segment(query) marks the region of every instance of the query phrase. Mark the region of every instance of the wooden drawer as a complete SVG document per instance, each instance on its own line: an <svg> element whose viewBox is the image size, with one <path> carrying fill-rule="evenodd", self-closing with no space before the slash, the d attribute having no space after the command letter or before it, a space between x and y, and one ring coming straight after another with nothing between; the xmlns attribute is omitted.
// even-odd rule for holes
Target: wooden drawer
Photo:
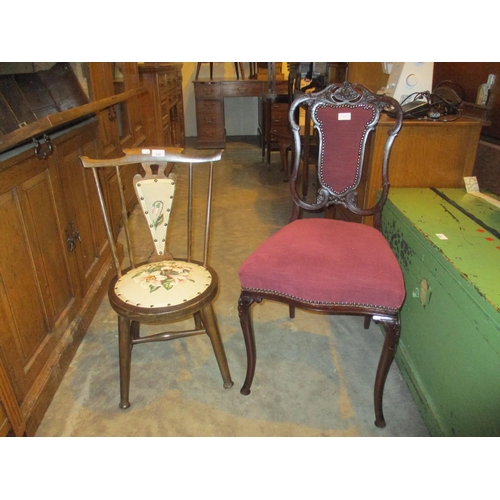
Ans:
<svg viewBox="0 0 500 500"><path fill-rule="evenodd" d="M197 127L199 131L201 127L202 128L210 127L217 128L224 128L224 119L223 114L217 113L206 113L198 116L197 119Z"/></svg>
<svg viewBox="0 0 500 500"><path fill-rule="evenodd" d="M276 135L286 135L290 130L289 126L285 123L281 124L272 124L270 130L271 136Z"/></svg>
<svg viewBox="0 0 500 500"><path fill-rule="evenodd" d="M288 109L282 110L281 109L277 111L273 110L271 114L271 126L279 124L288 124Z"/></svg>
<svg viewBox="0 0 500 500"><path fill-rule="evenodd" d="M196 102L196 111L197 115L216 114L222 116L224 112L223 104L223 100L211 99L198 99Z"/></svg>
<svg viewBox="0 0 500 500"><path fill-rule="evenodd" d="M224 85L223 91L224 97L253 97L257 96L260 92L264 92L267 86L267 82L255 82L255 85L248 84L248 81L245 81L245 85L241 85L237 82L225 82L221 84Z"/></svg>
<svg viewBox="0 0 500 500"><path fill-rule="evenodd" d="M225 131L223 127L215 127L205 126L207 127L202 127L197 130L198 135L197 140L199 147L224 147L226 137L225 136Z"/></svg>
<svg viewBox="0 0 500 500"><path fill-rule="evenodd" d="M204 82L200 83L195 83L194 87L195 89L195 93L196 99L200 99L213 98L217 99L221 97L221 89L219 83Z"/></svg>
<svg viewBox="0 0 500 500"><path fill-rule="evenodd" d="M289 104L287 103L276 103L276 102L271 104L271 110L272 114L288 116Z"/></svg>

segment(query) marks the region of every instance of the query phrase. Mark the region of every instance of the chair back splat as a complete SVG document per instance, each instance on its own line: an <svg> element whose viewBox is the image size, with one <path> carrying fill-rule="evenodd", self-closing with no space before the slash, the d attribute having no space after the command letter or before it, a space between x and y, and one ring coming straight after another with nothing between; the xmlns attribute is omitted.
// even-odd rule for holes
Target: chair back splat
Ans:
<svg viewBox="0 0 500 500"><path fill-rule="evenodd" d="M372 216L380 213L386 201L389 188L388 169L390 152L394 141L402 126L402 113L399 114L388 134L381 161L381 193L376 206L363 208L359 207L357 191L362 175L365 157L370 136L378 124L382 110L399 109L399 103L389 96L375 94L363 86L347 82L341 85L335 84L315 94L305 94L294 100L289 112L289 118L295 152L290 184L293 201L299 208L310 211L322 210L337 205L342 205L355 214L361 216ZM300 170L300 126L297 120L299 108L307 108L315 128L319 142L317 164L317 180L319 187L315 203L308 203L298 195L296 186ZM373 225L378 226L376 218Z"/></svg>
<svg viewBox="0 0 500 500"><path fill-rule="evenodd" d="M132 347L139 343L171 340L206 333L211 342L226 389L233 385L212 304L218 289L218 273L207 263L208 255L214 162L221 160L222 151L190 151L176 148L124 149L124 156L116 159L93 159L81 157L82 166L93 170L116 273L109 286L108 295L111 305L118 315L120 371L120 408L124 409L130 406L129 395ZM143 244L134 244L134 236L128 228L129 209L125 195L129 190L126 182L131 182L151 240L149 257L135 255L140 251L144 252ZM181 224L186 223L185 251L181 252L178 244L173 258L167 245L167 235L171 236L171 222L173 211L179 211L184 205L186 214L175 219ZM140 324L155 325L185 320L190 317L194 320L194 328L157 333L141 336ZM205 184L205 205L193 196L195 169L200 183ZM121 259L118 247L120 220L123 231L124 245L127 249L126 259ZM193 234L199 225L200 220L202 225L202 247L199 251L193 241L199 241ZM108 169L115 169L116 183L100 181L109 177ZM114 184L119 194L105 188ZM199 210L203 216L196 215ZM116 208L119 201L121 208Z"/></svg>
<svg viewBox="0 0 500 500"><path fill-rule="evenodd" d="M239 269L241 293L238 305L241 325L247 351L247 375L240 393L249 394L256 367L256 345L250 311L253 302L260 303L263 299L279 301L289 305L290 317L294 317L295 307L332 314L363 315L366 329L372 319L382 327L385 337L375 379L374 392L375 426L385 427L382 403L385 381L399 341L400 329L399 312L405 297L403 274L396 258L380 230L380 215L388 194L389 186L388 168L391 148L402 125L402 111L398 102L389 97L375 94L362 85L345 82L331 85L320 91L298 96L290 106L289 121L292 132L293 155L294 161L290 179L290 187L294 208L290 222L261 244L245 261ZM356 192L360 184L365 156L371 155L370 138L385 108L393 110L397 116L388 134L380 162L381 184L380 197L372 207L364 207ZM310 116L318 139L317 174L315 200L307 201L303 189L300 196L296 185L300 182L303 154L298 119L299 109L306 110L306 116ZM325 210L339 206L355 214L344 220L324 216ZM359 217L373 216L373 227L353 220Z"/></svg>

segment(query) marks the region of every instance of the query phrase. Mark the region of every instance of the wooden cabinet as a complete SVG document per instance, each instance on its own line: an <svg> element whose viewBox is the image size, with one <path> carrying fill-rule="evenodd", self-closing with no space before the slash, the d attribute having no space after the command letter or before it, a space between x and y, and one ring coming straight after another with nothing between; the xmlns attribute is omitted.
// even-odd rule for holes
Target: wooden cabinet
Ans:
<svg viewBox="0 0 500 500"><path fill-rule="evenodd" d="M103 281L109 265L109 250L102 221L94 181L79 163L78 156L85 155L99 157L100 149L97 122L93 119L50 138L53 153L44 159L37 158L31 146L2 155L0 177L0 306L2 319L0 323L0 363L10 383L15 401L9 400L10 405L16 404L25 422L28 435L34 433L103 295ZM5 435L9 429L4 403L4 415L0 415L0 435Z"/></svg>
<svg viewBox="0 0 500 500"><path fill-rule="evenodd" d="M225 141L224 100L222 96L221 84L209 81L203 82L196 82L194 87L196 106L197 140L199 147L225 147Z"/></svg>
<svg viewBox="0 0 500 500"><path fill-rule="evenodd" d="M194 82L194 89L196 105L197 139L197 144L199 148L224 148L226 144L225 120L224 111L224 99L235 97L258 97L269 89L267 80L248 80L228 79L200 80ZM286 87L286 82L281 82Z"/></svg>
<svg viewBox="0 0 500 500"><path fill-rule="evenodd" d="M182 79L182 63L146 63L138 65L141 85L145 86L148 90L149 95L142 100L144 108L146 136L149 145L183 147L185 143L185 134Z"/></svg>
<svg viewBox="0 0 500 500"><path fill-rule="evenodd" d="M0 341L0 436L10 434L34 434L72 358L106 291L108 278L111 273L111 258L92 172L83 169L78 157L84 155L94 158L120 156L124 147L140 147L146 139L141 100L146 93L139 86L139 71L136 63L82 63L87 72L90 103L38 119L24 127L0 136L0 220ZM113 228L117 235L121 219L118 200L111 200ZM100 179L105 197L110 197L110 186L118 181L112 172ZM135 198L131 188L124 194L131 208ZM29 142L34 137L38 140L42 135L41 144L35 146ZM132 177L137 169L132 167L124 176ZM114 71L118 66L122 76Z"/></svg>
<svg viewBox="0 0 500 500"><path fill-rule="evenodd" d="M95 181L92 173L82 168L79 156L99 157L99 148L94 126L88 126L83 130L77 129L60 143L56 149L58 170L64 194L64 206L66 218L67 234L73 238L73 242L68 243L68 250L74 251L79 285L83 296L87 294L98 274L102 256L107 246L107 238L102 220L101 210L95 187ZM69 249L73 244L74 250Z"/></svg>
<svg viewBox="0 0 500 500"><path fill-rule="evenodd" d="M117 118L116 106L112 106L108 108L101 110L96 113L99 124L99 134L101 142L103 154L105 158L117 157L121 155L120 139ZM111 64L104 62L102 63L89 63L89 70L91 85L92 100L99 100L114 94L114 90Z"/></svg>
<svg viewBox="0 0 500 500"><path fill-rule="evenodd" d="M104 158L114 158L122 156L122 148L128 148L139 147L146 142L145 114L141 108L143 96L137 96L97 112L97 116L99 123L99 135ZM111 96L137 88L140 84L139 72L137 63L128 63L92 62L88 64L91 84L92 100L106 99ZM135 195L131 180L138 170L133 165L122 170L123 181L125 188L125 197L130 210L135 202ZM113 225L114 234L117 234L121 218L120 201L118 197L119 190L111 188L110 192L115 197L110 204L112 213L110 215ZM111 170L106 180L108 184L114 185L118 183L115 171Z"/></svg>

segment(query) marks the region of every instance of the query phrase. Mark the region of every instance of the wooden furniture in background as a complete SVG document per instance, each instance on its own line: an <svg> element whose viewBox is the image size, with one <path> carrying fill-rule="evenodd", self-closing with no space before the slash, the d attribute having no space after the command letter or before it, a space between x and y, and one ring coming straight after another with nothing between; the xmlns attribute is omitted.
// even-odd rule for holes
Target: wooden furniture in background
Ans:
<svg viewBox="0 0 500 500"><path fill-rule="evenodd" d="M374 92L376 92L386 86L389 76L388 74L383 72L383 67L382 62L350 62L348 66L348 80L362 84L369 88Z"/></svg>
<svg viewBox="0 0 500 500"><path fill-rule="evenodd" d="M108 99L136 91L142 92L129 99L119 101L112 106L96 111L99 122L99 139L103 157L107 158L121 156L123 148L134 147L148 143L146 122L148 118L144 104L149 98L149 94L143 91L139 78L139 72L137 63L124 62L126 63L93 62L88 64L91 98L98 102L104 102ZM130 186L130 182L137 168L131 167L122 173L126 184L125 197L130 209L134 203L135 195ZM112 217L113 223L113 231L117 234L121 219L120 202L116 194L116 190L111 189L110 194L114 197L112 205L113 209ZM113 188L118 182L115 172L107 172L108 177L105 181Z"/></svg>
<svg viewBox="0 0 500 500"><path fill-rule="evenodd" d="M185 141L185 131L182 80L182 63L140 63L139 68L141 85L148 89L149 97L143 100L144 112L147 118L145 124L148 145L184 147Z"/></svg>
<svg viewBox="0 0 500 500"><path fill-rule="evenodd" d="M500 196L500 148L499 144L500 136L500 62L435 62L434 67L434 86L445 80L450 80L464 89L464 102L461 107L464 114L468 116L474 116L486 122L482 130L480 142L473 174L477 179L481 190L487 190ZM496 83L485 106L475 105L479 86L486 82L490 74L496 75Z"/></svg>
<svg viewBox="0 0 500 500"><path fill-rule="evenodd" d="M288 94L270 94L266 93L259 96L258 133L262 148L262 157L265 158L266 164L269 168L271 159L271 152L279 148L281 137L292 137L289 126L288 113L290 105L290 100Z"/></svg>
<svg viewBox="0 0 500 500"><path fill-rule="evenodd" d="M391 187L438 187L455 188L464 186L463 177L472 175L482 126L481 122L468 118L461 118L455 121L446 122L437 122L414 120L405 120L391 153L390 162L390 175L389 179ZM368 166L361 180L359 191L360 204L366 207L372 205L377 198L379 189L380 164L373 161L383 148L388 131L395 121L385 115L380 121L371 139L373 151L367 158ZM353 218L339 206L336 213L342 218ZM365 223L372 224L372 217L362 217Z"/></svg>
<svg viewBox="0 0 500 500"><path fill-rule="evenodd" d="M435 62L433 74L433 87L437 86L441 81L450 80L464 89L464 101L471 103L475 103L480 85L486 83L489 74L495 74L497 79L496 84L496 90L495 94L491 96L488 104L491 108L488 118L491 123L483 129L482 134L487 137L491 137L495 139L500 139L500 100L498 97L498 90L500 87L500 62Z"/></svg>
<svg viewBox="0 0 500 500"><path fill-rule="evenodd" d="M141 145L145 139L138 101L143 92L138 85L138 73L135 63L123 63L125 93L115 95L112 63L87 63L86 68L89 79L90 95L88 104L47 116L0 137L0 229L2 236L0 243L0 414L0 436L11 434L34 434L73 356L105 293L111 261L105 230L98 214L100 209L93 178L80 167L79 156L100 157L121 151L123 144ZM107 190L116 180L115 175L101 177L102 187L114 207L120 202ZM112 216L115 235L120 224L121 212L113 208ZM130 201L130 193L125 193L126 199Z"/></svg>
<svg viewBox="0 0 500 500"><path fill-rule="evenodd" d="M101 150L98 138L98 122L93 119L51 138L52 152L46 159L37 159L31 146L11 156L1 156L0 191L0 229L2 236L0 247L0 305L3 319L0 323L0 362L4 364L29 436L34 433L86 329L102 298L100 291L109 265L109 251L102 222L95 216L99 206L92 177L81 173L78 156L82 154L99 155ZM0 435L5 434L10 424L4 419L0 424Z"/></svg>
<svg viewBox="0 0 500 500"><path fill-rule="evenodd" d="M224 99L235 97L257 97L268 90L268 84L267 80L263 80L249 79L245 80L229 79L222 79L204 80L200 79L193 82L194 84L196 108L197 136L197 144L199 148L224 148L226 143L224 108ZM278 85L286 86L286 82L279 82Z"/></svg>
<svg viewBox="0 0 500 500"><path fill-rule="evenodd" d="M194 81L196 109L197 135L197 143L199 148L224 148L226 142L224 108L224 99L234 97L258 97L263 94L270 93L269 83L269 63L257 63L258 72L256 78L248 79L200 79ZM281 71L281 63L274 63L276 70L276 94L288 95L288 83ZM348 63L323 63L328 65L329 78L338 78L339 72L345 71ZM260 141L264 140L265 117L260 105L260 120L258 130Z"/></svg>
<svg viewBox="0 0 500 500"><path fill-rule="evenodd" d="M285 181L288 177L288 168L287 151L291 143L291 136L289 124L288 110L292 101L306 91L315 92L320 90L330 83L345 81L348 67L347 63L333 63L289 62L288 67L288 73L286 93L269 93L259 96L259 126L258 131L262 146L262 154L269 168L271 152L278 149L280 153L282 168L285 172ZM308 162L312 138L311 133L310 120L306 110L300 120L303 130L303 161Z"/></svg>

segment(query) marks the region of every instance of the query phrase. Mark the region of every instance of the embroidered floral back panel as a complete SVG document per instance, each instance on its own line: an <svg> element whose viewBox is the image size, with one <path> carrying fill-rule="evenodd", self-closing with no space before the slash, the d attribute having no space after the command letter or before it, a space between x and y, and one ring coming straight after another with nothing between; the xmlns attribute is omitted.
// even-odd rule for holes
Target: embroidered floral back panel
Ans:
<svg viewBox="0 0 500 500"><path fill-rule="evenodd" d="M147 174L145 178L137 174L134 178L134 187L143 212L146 218L156 251L160 256L164 255L168 226L176 185L176 179L175 174L171 174L166 178L160 170L157 175L153 176L148 166L144 166Z"/></svg>

